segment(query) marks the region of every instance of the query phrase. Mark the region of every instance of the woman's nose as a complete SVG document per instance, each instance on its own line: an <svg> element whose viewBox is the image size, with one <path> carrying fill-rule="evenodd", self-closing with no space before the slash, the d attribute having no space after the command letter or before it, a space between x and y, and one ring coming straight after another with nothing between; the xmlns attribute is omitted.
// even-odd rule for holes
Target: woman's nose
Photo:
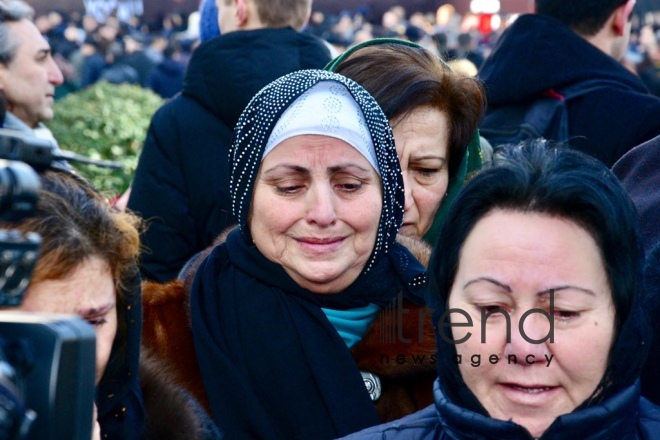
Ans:
<svg viewBox="0 0 660 440"><path fill-rule="evenodd" d="M315 185L308 192L308 201L307 218L308 222L315 223L320 226L324 227L332 225L336 221L337 217L335 206L335 198L331 188L323 185Z"/></svg>
<svg viewBox="0 0 660 440"><path fill-rule="evenodd" d="M522 326L519 320L512 319L511 340L506 346L505 353L505 358L509 360L509 356L514 355L519 365L533 365L536 363L547 363L548 359L551 355L551 351L548 344L552 343L553 340L552 335L553 327L549 317L539 312L534 312L522 317Z"/></svg>

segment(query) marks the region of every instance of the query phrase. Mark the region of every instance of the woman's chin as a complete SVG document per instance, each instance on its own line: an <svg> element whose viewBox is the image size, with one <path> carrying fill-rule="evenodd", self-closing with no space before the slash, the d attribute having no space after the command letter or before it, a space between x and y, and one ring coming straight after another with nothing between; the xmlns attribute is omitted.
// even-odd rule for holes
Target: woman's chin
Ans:
<svg viewBox="0 0 660 440"><path fill-rule="evenodd" d="M342 291L351 285L357 278L360 272L354 268L347 270L341 270L333 267L329 268L322 264L312 264L308 265L300 271L290 270L285 267L285 269L296 283L302 287L316 294L334 294Z"/></svg>
<svg viewBox="0 0 660 440"><path fill-rule="evenodd" d="M560 414L554 408L550 408L546 405L536 405L535 404L522 406L516 405L507 409L502 408L502 411L498 414L494 411L489 411L492 417L501 420L507 421L511 420L515 423L523 427L535 438L539 438L549 427Z"/></svg>

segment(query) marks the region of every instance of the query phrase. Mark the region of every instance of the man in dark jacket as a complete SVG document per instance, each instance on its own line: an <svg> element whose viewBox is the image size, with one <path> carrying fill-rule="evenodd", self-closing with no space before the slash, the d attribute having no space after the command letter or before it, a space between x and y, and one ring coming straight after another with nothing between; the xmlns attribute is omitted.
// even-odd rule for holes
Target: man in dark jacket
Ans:
<svg viewBox="0 0 660 440"><path fill-rule="evenodd" d="M630 16L635 0L584 0L568 2L564 0L536 0L536 14L523 15L504 33L493 52L480 69L479 76L484 81L488 96L489 112L498 108L524 104L549 95L561 98L562 89L588 79L603 78L609 84L567 102L568 126L571 146L595 157L610 166L628 150L660 134L660 99L649 94L640 79L622 67L618 61L622 58L627 47L630 33Z"/></svg>
<svg viewBox="0 0 660 440"><path fill-rule="evenodd" d="M300 69L323 68L330 59L329 51L320 39L298 31L308 19L311 9L311 0L219 0L218 20L222 35L205 42L196 49L189 65L182 93L161 107L153 117L139 162L127 208L139 212L148 222L148 229L142 239L147 250L142 257L142 273L148 279L166 281L176 277L180 269L189 258L209 245L222 230L235 222L231 209L229 190L228 152L234 128L240 114L251 98L264 86L281 76Z"/></svg>

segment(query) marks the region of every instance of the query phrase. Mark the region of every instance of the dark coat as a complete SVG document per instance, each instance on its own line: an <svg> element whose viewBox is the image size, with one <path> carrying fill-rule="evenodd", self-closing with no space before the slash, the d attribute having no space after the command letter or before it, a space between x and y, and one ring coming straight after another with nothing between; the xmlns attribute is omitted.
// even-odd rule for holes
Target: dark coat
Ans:
<svg viewBox="0 0 660 440"><path fill-rule="evenodd" d="M235 223L230 206L228 156L235 123L250 99L264 86L283 75L300 69L323 68L330 60L330 54L324 44L315 37L297 32L290 28L232 32L207 41L195 51L188 68L182 93L163 105L153 117L138 165L128 206L149 221L148 229L142 240L148 251L142 255L142 271L145 278L163 282L173 279L187 260L210 244L217 235L229 225Z"/></svg>
<svg viewBox="0 0 660 440"><path fill-rule="evenodd" d="M118 329L109 361L103 376L96 389L97 420L100 426L102 439L113 440L178 439L212 440L221 438L220 433L204 410L191 394L182 387L177 386L169 367L147 349L141 347L142 315L142 294L137 276L124 291L118 304Z"/></svg>
<svg viewBox="0 0 660 440"><path fill-rule="evenodd" d="M348 439L402 439L467 440L471 439L488 440L533 440L527 430L511 421L502 421L471 412L450 402L445 396L436 381L434 392L435 404L398 421L364 430L346 437ZM566 440L635 439L651 440L660 438L660 408L640 397L639 382L621 391L600 405L560 416L540 439Z"/></svg>
<svg viewBox="0 0 660 440"><path fill-rule="evenodd" d="M660 311L660 169L658 165L658 157L660 157L660 137L657 137L633 149L621 158L614 166L612 170L620 180L636 206L640 220L641 242L645 252L644 285L647 296L647 307L653 328L653 341L646 364L641 376L642 394L651 401L660 405L660 378L657 373L657 367L660 363L660 322L658 318Z"/></svg>
<svg viewBox="0 0 660 440"><path fill-rule="evenodd" d="M660 134L660 99L650 94L639 78L624 68L615 60L570 30L560 22L547 16L530 14L522 16L503 34L491 55L487 58L479 72L479 76L484 82L487 94L489 110L516 104L524 104L551 90L560 94L562 88L587 79L604 78L619 84L592 91L583 96L571 101L567 104L570 146L598 158L609 167L630 149Z"/></svg>

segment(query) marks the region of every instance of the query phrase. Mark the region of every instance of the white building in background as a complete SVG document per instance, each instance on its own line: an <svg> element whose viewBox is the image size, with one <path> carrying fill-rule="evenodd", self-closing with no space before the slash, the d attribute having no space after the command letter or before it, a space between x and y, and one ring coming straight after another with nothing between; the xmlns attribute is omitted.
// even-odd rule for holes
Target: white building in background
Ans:
<svg viewBox="0 0 660 440"><path fill-rule="evenodd" d="M102 22L110 15L116 12L116 17L121 21L126 22L133 16L141 16L144 12L143 0L83 0L86 14L93 16L97 21Z"/></svg>

